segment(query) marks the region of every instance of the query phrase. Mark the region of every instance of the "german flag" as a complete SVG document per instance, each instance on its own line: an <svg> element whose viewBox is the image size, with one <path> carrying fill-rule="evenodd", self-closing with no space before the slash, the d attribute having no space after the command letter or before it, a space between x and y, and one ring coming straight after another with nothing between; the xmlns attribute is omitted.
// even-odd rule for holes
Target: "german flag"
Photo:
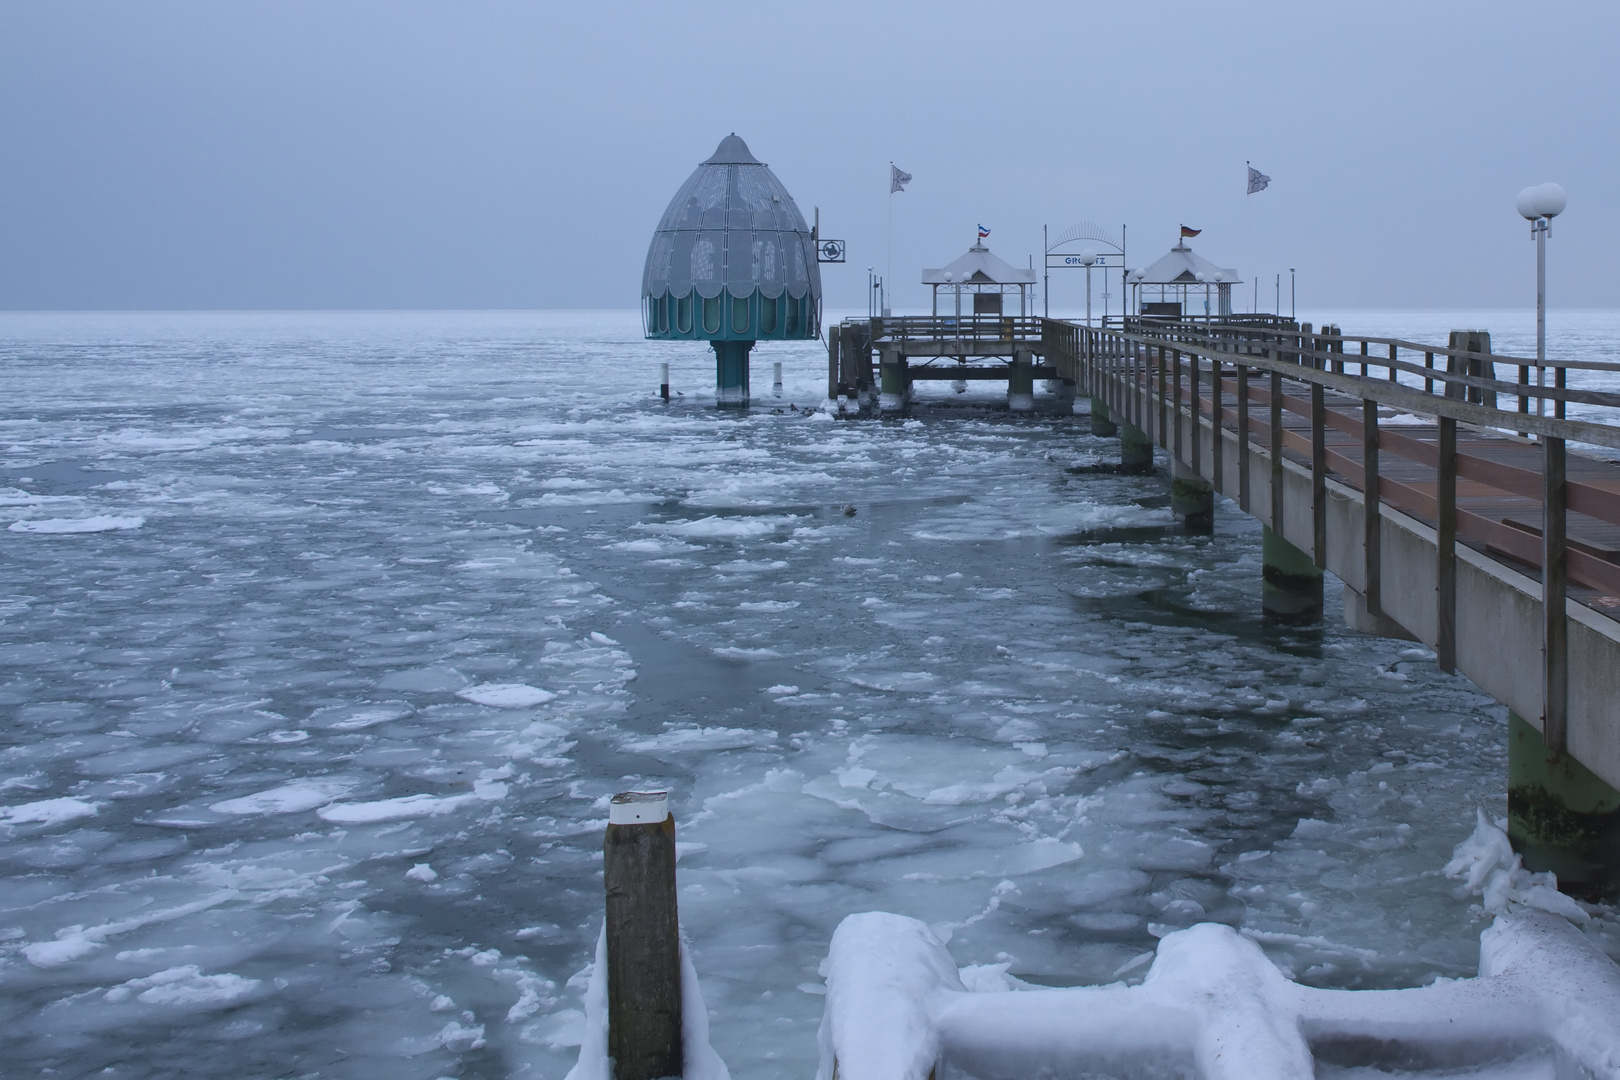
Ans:
<svg viewBox="0 0 1620 1080"><path fill-rule="evenodd" d="M1185 238L1196 237L1201 233L1202 229L1193 229L1183 224L1180 227L1180 237Z"/></svg>

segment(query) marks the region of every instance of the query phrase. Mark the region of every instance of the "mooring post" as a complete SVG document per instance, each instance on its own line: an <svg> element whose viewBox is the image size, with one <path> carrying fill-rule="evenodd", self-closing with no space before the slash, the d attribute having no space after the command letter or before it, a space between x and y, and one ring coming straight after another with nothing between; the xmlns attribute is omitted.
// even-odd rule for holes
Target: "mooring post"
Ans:
<svg viewBox="0 0 1620 1080"><path fill-rule="evenodd" d="M780 398L783 394L783 363L777 360L774 365L773 396Z"/></svg>
<svg viewBox="0 0 1620 1080"><path fill-rule="evenodd" d="M660 397L666 404L670 399L669 363L665 362L660 364Z"/></svg>
<svg viewBox="0 0 1620 1080"><path fill-rule="evenodd" d="M613 1063L613 1080L655 1080L684 1074L681 964L676 889L675 823L668 809L667 791L620 793L612 797L604 847L608 1013L608 1053Z"/></svg>

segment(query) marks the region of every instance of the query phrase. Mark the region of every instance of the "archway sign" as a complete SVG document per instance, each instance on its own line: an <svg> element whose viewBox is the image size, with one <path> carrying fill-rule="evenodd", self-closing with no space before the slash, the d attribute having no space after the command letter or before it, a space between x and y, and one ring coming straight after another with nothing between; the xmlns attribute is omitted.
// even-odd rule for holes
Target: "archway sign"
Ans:
<svg viewBox="0 0 1620 1080"><path fill-rule="evenodd" d="M1117 269L1121 275L1122 299L1126 294L1126 228L1123 224L1117 236L1091 221L1082 221L1067 228L1053 237L1047 227L1043 226L1045 253L1044 312L1050 316L1050 269L1083 269L1087 271L1087 324L1091 323L1091 299L1090 272L1093 267L1102 268L1106 272ZM1110 297L1105 276L1105 299L1104 322L1107 318L1107 301ZM1087 254L1094 257L1087 262Z"/></svg>

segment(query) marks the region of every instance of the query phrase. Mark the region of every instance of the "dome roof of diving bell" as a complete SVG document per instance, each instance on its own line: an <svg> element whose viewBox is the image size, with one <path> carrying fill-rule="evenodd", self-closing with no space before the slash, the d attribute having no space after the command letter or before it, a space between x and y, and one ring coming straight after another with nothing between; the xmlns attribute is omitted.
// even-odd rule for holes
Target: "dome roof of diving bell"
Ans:
<svg viewBox="0 0 1620 1080"><path fill-rule="evenodd" d="M725 292L743 298L757 290L764 296L820 297L821 283L810 228L785 188L768 167L753 156L743 139L733 133L722 140L712 156L700 164L675 194L658 225L645 263L642 296L685 296L694 291L708 299Z"/></svg>

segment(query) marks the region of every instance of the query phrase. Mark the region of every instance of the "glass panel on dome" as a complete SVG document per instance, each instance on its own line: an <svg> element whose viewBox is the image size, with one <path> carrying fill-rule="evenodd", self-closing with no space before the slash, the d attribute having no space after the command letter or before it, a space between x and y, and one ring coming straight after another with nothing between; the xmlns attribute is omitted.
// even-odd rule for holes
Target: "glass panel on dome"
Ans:
<svg viewBox="0 0 1620 1080"><path fill-rule="evenodd" d="M707 333L718 333L721 328L721 299L718 295L711 298L702 298L702 312L703 330Z"/></svg>
<svg viewBox="0 0 1620 1080"><path fill-rule="evenodd" d="M761 297L760 304L760 331L764 334L776 333L777 328L778 298Z"/></svg>
<svg viewBox="0 0 1620 1080"><path fill-rule="evenodd" d="M669 332L669 306L671 298L667 294L657 297L658 329L662 332Z"/></svg>
<svg viewBox="0 0 1620 1080"><path fill-rule="evenodd" d="M803 298L796 298L783 294L787 308L786 333L787 337L798 337L801 333L800 329L803 319Z"/></svg>
<svg viewBox="0 0 1620 1080"><path fill-rule="evenodd" d="M693 294L689 293L676 301L676 328L679 333L690 333L692 329L692 316Z"/></svg>
<svg viewBox="0 0 1620 1080"><path fill-rule="evenodd" d="M746 334L750 329L750 301L748 297L732 297L732 329L735 334Z"/></svg>

